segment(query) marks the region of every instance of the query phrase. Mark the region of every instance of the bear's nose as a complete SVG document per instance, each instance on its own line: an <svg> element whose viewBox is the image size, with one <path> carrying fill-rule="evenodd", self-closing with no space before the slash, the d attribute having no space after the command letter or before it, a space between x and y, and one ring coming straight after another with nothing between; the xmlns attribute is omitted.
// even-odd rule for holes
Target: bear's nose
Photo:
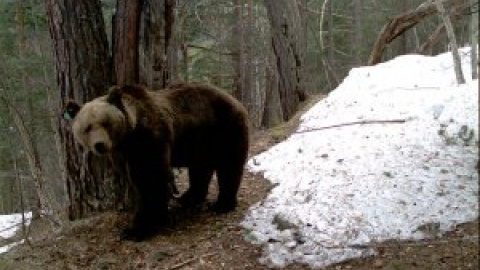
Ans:
<svg viewBox="0 0 480 270"><path fill-rule="evenodd" d="M94 144L94 148L97 153L99 154L103 154L105 153L107 149L106 150L106 145L102 142L98 142Z"/></svg>

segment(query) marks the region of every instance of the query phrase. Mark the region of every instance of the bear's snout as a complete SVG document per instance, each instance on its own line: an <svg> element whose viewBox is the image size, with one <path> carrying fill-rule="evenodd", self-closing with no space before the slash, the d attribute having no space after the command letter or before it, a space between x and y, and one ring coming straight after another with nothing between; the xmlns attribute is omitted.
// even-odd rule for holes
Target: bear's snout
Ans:
<svg viewBox="0 0 480 270"><path fill-rule="evenodd" d="M96 154L101 155L105 154L107 151L108 150L106 144L102 142L96 142L94 145L94 150Z"/></svg>

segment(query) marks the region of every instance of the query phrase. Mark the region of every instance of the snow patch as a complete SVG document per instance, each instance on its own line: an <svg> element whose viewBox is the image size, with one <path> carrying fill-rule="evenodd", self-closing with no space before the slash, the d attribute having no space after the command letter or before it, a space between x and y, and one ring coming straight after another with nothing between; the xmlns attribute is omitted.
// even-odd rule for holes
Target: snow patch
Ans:
<svg viewBox="0 0 480 270"><path fill-rule="evenodd" d="M305 263L313 267L322 267L349 259L374 255L376 251L365 246L369 243L394 239L418 239L440 235L458 224L474 220L478 217L478 175L475 167L478 160L478 81L469 81L463 85L456 85L451 54L447 53L434 57L408 55L374 66L353 69L341 85L303 115L298 130L283 142L249 160L247 166L250 171L260 173L277 185L266 199L251 207L242 224L248 231L247 240L263 246L265 255L259 261L271 267L284 267L293 262ZM462 48L464 74L469 74L469 48Z"/></svg>
<svg viewBox="0 0 480 270"><path fill-rule="evenodd" d="M0 239L5 239L12 238L17 233L21 226L22 220L22 214L11 214L9 215L0 215ZM3 246L0 246L0 254L7 252L11 248L23 242L24 241L20 241ZM25 213L26 223L27 227L30 223L31 217L31 212L27 212L29 213Z"/></svg>

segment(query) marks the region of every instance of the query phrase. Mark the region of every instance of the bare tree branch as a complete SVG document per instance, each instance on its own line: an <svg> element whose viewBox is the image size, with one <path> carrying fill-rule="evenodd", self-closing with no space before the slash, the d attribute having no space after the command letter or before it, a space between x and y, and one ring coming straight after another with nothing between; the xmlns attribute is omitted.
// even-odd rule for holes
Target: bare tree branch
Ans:
<svg viewBox="0 0 480 270"><path fill-rule="evenodd" d="M432 1L426 1L415 9L409 11L396 16L389 21L382 29L376 41L373 46L368 62L369 65L374 65L381 62L383 54L386 48L386 46L398 37L427 17L434 15L438 11L435 5ZM449 10L455 7L464 7L468 6L468 0L443 0L442 2L445 9Z"/></svg>

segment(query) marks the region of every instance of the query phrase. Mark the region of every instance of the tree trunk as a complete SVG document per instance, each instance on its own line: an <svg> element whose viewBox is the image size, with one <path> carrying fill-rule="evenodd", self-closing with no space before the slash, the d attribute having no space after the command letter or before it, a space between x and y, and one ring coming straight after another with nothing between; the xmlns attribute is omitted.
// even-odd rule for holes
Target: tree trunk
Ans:
<svg viewBox="0 0 480 270"><path fill-rule="evenodd" d="M450 18L440 0L434 0L438 11L441 18L444 24L451 47L454 65L454 68L457 81L458 84L464 84L465 80L462 69L461 64L461 58L458 51L458 46L456 40L455 34L451 23Z"/></svg>
<svg viewBox="0 0 480 270"><path fill-rule="evenodd" d="M232 33L234 74L233 89L234 89L233 94L246 108L249 114L250 121L254 127L259 127L261 122L259 109L255 107L255 96L253 67L252 63L253 61L251 32L253 32L253 4L251 0L234 0L234 16L235 20Z"/></svg>
<svg viewBox="0 0 480 270"><path fill-rule="evenodd" d="M295 113L301 101L306 99L304 68L305 63L304 38L302 26L304 25L300 16L299 7L297 1L275 0L264 0L272 32L272 46L276 60L276 64L279 81L277 88L278 88L281 104L283 119L285 121L289 120Z"/></svg>
<svg viewBox="0 0 480 270"><path fill-rule="evenodd" d="M266 57L265 78L265 90L264 109L262 116L262 126L269 128L281 124L283 119L281 110L280 105L278 87L278 74L276 68L276 61L275 57L271 51Z"/></svg>
<svg viewBox="0 0 480 270"><path fill-rule="evenodd" d="M362 48L363 50L362 29L362 18L363 14L362 9L362 0L354 0L354 14L353 18L354 22L353 41L353 45L355 64L356 66L360 66L362 64L361 53Z"/></svg>
<svg viewBox="0 0 480 270"><path fill-rule="evenodd" d="M114 49L113 54L113 68L115 72L114 80L117 85L131 85L140 83L140 55L139 51L140 35L140 26L142 10L144 10L144 0L137 1L117 0L117 11L115 15L113 46ZM118 154L114 157L115 161L113 172L114 183L112 192L116 195L113 199L115 207L124 210L131 210L135 202L134 190L129 179L130 176L127 162L124 156ZM153 7L148 13L156 11ZM147 42L155 39L148 39Z"/></svg>
<svg viewBox="0 0 480 270"><path fill-rule="evenodd" d="M111 84L112 79L108 43L101 8L100 0L80 0L76 1L60 0L46 0L46 9L55 62L57 86L59 93L59 101L58 112L62 111L67 101L73 99L80 103L84 103L104 93ZM111 178L106 178L109 166L107 160L88 155L82 155L75 142L68 122L60 119L59 126L59 131L65 154L66 186L69 200L68 213L70 219L80 218L91 212L107 209L112 207L115 200Z"/></svg>
<svg viewBox="0 0 480 270"><path fill-rule="evenodd" d="M241 103L245 104L245 42L243 10L244 5L243 0L233 0L234 8L234 16L235 20L232 33L233 55L234 71L233 94Z"/></svg>
<svg viewBox="0 0 480 270"><path fill-rule="evenodd" d="M259 103L255 102L261 98L257 96L257 90L255 81L254 68L254 63L253 44L254 40L252 38L254 31L255 33L254 25L253 0L246 0L246 10L244 24L244 45L244 61L244 92L245 90L243 104L245 105L249 114L251 124L256 128L260 127L261 123L261 110L257 104Z"/></svg>
<svg viewBox="0 0 480 270"><path fill-rule="evenodd" d="M174 81L176 80L177 75L176 66L177 68L177 63L176 46L174 36L175 12L175 0L165 0L164 21L165 19L164 38L164 55L163 59L166 59L163 70L162 75L162 88L166 87Z"/></svg>
<svg viewBox="0 0 480 270"><path fill-rule="evenodd" d="M472 79L478 79L478 64L479 66L478 57L478 47L477 49L479 34L478 36L479 20L479 16L478 12L479 12L478 0L470 0L470 9L475 9L477 10L473 10L471 20L470 26L471 26L470 36L471 44L471 61Z"/></svg>
<svg viewBox="0 0 480 270"><path fill-rule="evenodd" d="M137 1L119 0L117 2L117 10L115 16L114 41L113 47L114 49L114 59L115 81L117 85L134 84L139 82L139 52L138 48L139 40L139 35L140 17L143 1L141 0Z"/></svg>
<svg viewBox="0 0 480 270"><path fill-rule="evenodd" d="M177 79L177 74L176 47L174 31L175 19L175 1L171 0L158 1L150 0L144 0L141 33L142 37L140 46L142 51L142 61L143 65L141 82L146 84L151 89L160 89L165 87Z"/></svg>

